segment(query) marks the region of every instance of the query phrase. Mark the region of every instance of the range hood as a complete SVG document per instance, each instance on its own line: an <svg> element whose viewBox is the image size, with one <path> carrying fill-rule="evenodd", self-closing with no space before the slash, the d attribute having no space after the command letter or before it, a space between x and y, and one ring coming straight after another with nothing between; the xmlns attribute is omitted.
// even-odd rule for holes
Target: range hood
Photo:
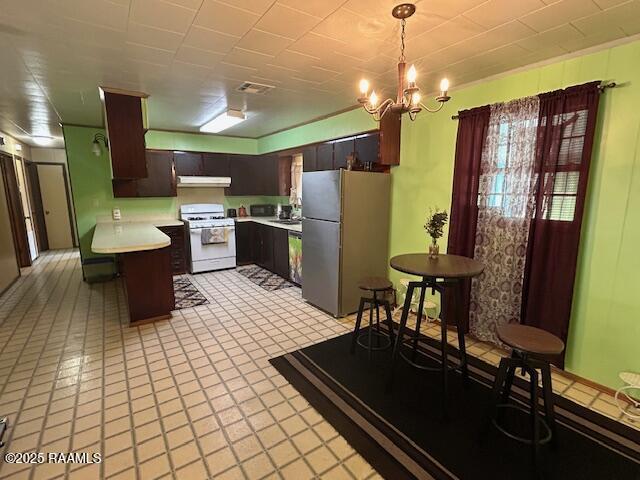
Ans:
<svg viewBox="0 0 640 480"><path fill-rule="evenodd" d="M229 187L231 184L231 177L221 177L199 176L177 176L177 187L201 187L218 188Z"/></svg>

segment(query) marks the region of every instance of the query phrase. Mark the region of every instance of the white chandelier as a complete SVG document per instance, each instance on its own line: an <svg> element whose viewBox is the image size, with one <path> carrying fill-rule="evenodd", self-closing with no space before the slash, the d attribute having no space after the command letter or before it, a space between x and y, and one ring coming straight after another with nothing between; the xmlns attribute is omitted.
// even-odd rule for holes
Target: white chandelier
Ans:
<svg viewBox="0 0 640 480"><path fill-rule="evenodd" d="M418 113L423 109L432 113L438 112L451 97L448 96L449 82L445 77L440 81L440 94L434 99L441 104L435 108L430 108L421 102L420 91L416 83L417 71L413 64L407 71L405 60L405 29L406 19L413 15L416 9L415 4L405 3L393 8L392 15L401 21L401 50L398 65L398 83L396 100L389 98L381 102L373 89L369 95L370 85L366 79L361 80L359 86L361 95L358 100L367 112L373 115L377 122L389 111L401 114L408 113L411 120L415 120Z"/></svg>

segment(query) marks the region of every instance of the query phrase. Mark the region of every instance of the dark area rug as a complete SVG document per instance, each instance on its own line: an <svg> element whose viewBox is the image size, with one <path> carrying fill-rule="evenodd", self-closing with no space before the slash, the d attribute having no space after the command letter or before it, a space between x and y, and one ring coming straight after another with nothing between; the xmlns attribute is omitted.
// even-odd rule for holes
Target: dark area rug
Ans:
<svg viewBox="0 0 640 480"><path fill-rule="evenodd" d="M556 449L547 444L541 447L540 468L537 474L533 467L530 447L510 439L492 427L484 438L480 435L490 400L490 391L496 368L474 357L470 357L470 382L466 389L457 371L449 374L449 420L444 419L441 408L441 373L418 371L402 360L398 362L394 385L390 392L384 393L390 362L390 350L376 352L369 363L365 349L359 347L354 355L349 355L350 333L271 360L276 369L316 408L383 477L394 480L419 478L452 479L597 479L640 480L640 432L579 405L555 394L558 435ZM427 363L437 364L432 355L438 350L435 340L422 337L420 358ZM510 401L516 404L525 400L528 383L517 377ZM528 425L528 417L521 413L511 418L504 418L513 430Z"/></svg>
<svg viewBox="0 0 640 480"><path fill-rule="evenodd" d="M236 271L247 278L253 283L268 291L272 291L295 286L294 284L283 278L265 269L256 265L250 265L246 266L237 267Z"/></svg>
<svg viewBox="0 0 640 480"><path fill-rule="evenodd" d="M206 304L208 304L208 300L206 298L191 282L187 277L174 277L173 279L175 300L175 309L181 309L188 308Z"/></svg>

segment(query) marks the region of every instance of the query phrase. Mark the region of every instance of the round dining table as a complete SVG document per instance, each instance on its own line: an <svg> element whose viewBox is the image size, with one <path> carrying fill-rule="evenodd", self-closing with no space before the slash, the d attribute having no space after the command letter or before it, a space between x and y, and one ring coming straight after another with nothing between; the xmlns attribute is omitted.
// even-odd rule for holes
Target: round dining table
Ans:
<svg viewBox="0 0 640 480"><path fill-rule="evenodd" d="M437 370L442 372L443 400L443 414L447 417L448 389L448 355L447 324L451 323L456 325L460 357L459 367L465 383L468 381L468 369L464 331L461 316L462 310L461 306L462 298L461 291L463 281L480 275L485 267L474 259L458 255L440 254L432 259L428 253L410 253L393 257L390 261L391 268L404 273L418 276L422 279L409 282L400 322L394 345L387 388L391 388L397 362L400 356L416 368L424 370ZM417 356L424 301L428 289L439 292L441 309L440 311L441 335L440 347L441 365L436 368L417 363ZM420 289L420 296L418 307L415 332L408 339L411 349L410 356L403 354L402 347L406 342L407 322L415 289ZM450 318L445 299L447 288L453 292L453 303L457 314Z"/></svg>

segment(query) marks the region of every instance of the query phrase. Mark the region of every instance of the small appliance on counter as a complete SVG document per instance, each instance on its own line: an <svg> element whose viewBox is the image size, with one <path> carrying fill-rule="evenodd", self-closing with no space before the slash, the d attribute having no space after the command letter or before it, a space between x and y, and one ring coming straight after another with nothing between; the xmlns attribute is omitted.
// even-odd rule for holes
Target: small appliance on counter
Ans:
<svg viewBox="0 0 640 480"><path fill-rule="evenodd" d="M277 217L280 219L291 219L292 211L292 206L288 204L279 204L277 210Z"/></svg>
<svg viewBox="0 0 640 480"><path fill-rule="evenodd" d="M246 209L243 204L238 210L238 216L241 217L247 217L247 213Z"/></svg>
<svg viewBox="0 0 640 480"><path fill-rule="evenodd" d="M237 210L234 208L228 208L227 211L227 217L232 218L236 218L237 216Z"/></svg>
<svg viewBox="0 0 640 480"><path fill-rule="evenodd" d="M258 204L250 206L250 215L253 217L272 217L276 216L276 209L275 205L267 204Z"/></svg>

